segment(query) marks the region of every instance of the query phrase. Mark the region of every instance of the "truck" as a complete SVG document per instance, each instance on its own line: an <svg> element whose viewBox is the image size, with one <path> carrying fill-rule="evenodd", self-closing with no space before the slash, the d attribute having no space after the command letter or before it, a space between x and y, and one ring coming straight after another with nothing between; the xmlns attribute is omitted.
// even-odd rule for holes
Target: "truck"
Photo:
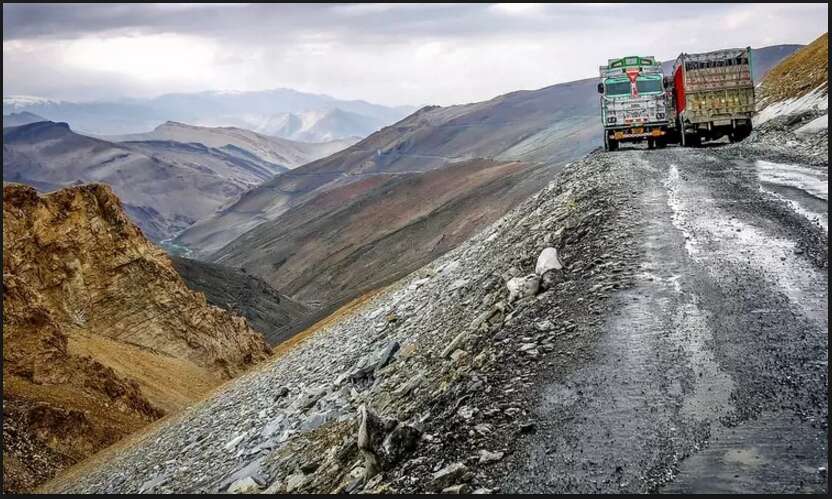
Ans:
<svg viewBox="0 0 832 499"><path fill-rule="evenodd" d="M732 143L748 136L752 130L752 118L755 108L755 96L751 70L752 52L750 47L719 50L697 54L681 53L673 65L672 104L675 109L677 133L683 146L700 146L703 140L715 140L727 135Z"/></svg>
<svg viewBox="0 0 832 499"><path fill-rule="evenodd" d="M671 81L664 77L661 64L651 56L629 56L617 59L609 59L607 65L599 67L600 81L596 87L600 97L602 126L604 130L604 147L606 151L616 151L621 142L640 142L647 141L648 148L664 147L674 135L675 122L669 119L672 95L669 89Z"/></svg>

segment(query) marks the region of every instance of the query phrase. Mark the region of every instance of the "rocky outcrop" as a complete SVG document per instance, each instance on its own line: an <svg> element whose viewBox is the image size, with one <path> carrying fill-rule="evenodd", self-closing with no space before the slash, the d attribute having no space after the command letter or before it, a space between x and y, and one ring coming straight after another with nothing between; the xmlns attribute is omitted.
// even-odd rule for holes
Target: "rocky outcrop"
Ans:
<svg viewBox="0 0 832 499"><path fill-rule="evenodd" d="M8 184L4 186L3 237L3 339L4 491L28 490L61 469L114 442L183 403L268 356L269 350L262 338L242 318L207 304L203 295L188 289L163 251L152 245L126 216L119 200L106 185L84 185L41 196L31 187Z"/></svg>

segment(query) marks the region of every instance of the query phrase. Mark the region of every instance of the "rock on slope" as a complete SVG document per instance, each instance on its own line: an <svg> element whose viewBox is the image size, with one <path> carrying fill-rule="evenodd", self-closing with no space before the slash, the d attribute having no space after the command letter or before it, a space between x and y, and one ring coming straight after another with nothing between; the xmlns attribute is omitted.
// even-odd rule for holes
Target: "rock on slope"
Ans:
<svg viewBox="0 0 832 499"><path fill-rule="evenodd" d="M203 295L188 289L163 251L149 243L123 212L122 205L110 188L99 184L73 187L42 196L29 186L5 184L3 204L3 324L4 492L25 490L164 414L181 408L220 383L268 356L269 350L260 335L248 327L244 319L207 304Z"/></svg>
<svg viewBox="0 0 832 499"><path fill-rule="evenodd" d="M128 213L151 239L158 241L171 237L194 222L234 199L253 186L272 176L273 172L283 170L282 166L265 164L255 158L246 158L232 151L170 143L148 143L131 146L112 143L74 133L66 123L41 122L3 129L3 180L28 184L45 191L85 182L101 182L110 185L123 201Z"/></svg>
<svg viewBox="0 0 832 499"><path fill-rule="evenodd" d="M169 141L183 143L198 143L211 148L229 151L241 150L259 158L263 161L291 169L337 152L355 143L358 138L349 138L316 143L308 142L300 142L264 135L240 128L232 127L206 127L168 121L158 126L152 132L115 136L102 136L103 139L115 142L126 142Z"/></svg>
<svg viewBox="0 0 832 499"><path fill-rule="evenodd" d="M245 317L253 328L262 333L269 346L275 346L288 338L294 324L309 314L308 308L284 295L261 279L248 274L246 270L174 256L171 256L172 263L190 289L204 293L209 304L225 309Z"/></svg>
<svg viewBox="0 0 832 499"><path fill-rule="evenodd" d="M282 290L303 302L326 307L351 299L365 292L391 282L440 256L501 216L511 208L534 192L557 172L557 168L534 166L521 162L501 162L490 160L471 160L449 167L441 168L417 175L378 175L324 192L308 202L294 207L273 221L266 222L246 233L212 256L215 261L247 269L274 284L280 283Z"/></svg>

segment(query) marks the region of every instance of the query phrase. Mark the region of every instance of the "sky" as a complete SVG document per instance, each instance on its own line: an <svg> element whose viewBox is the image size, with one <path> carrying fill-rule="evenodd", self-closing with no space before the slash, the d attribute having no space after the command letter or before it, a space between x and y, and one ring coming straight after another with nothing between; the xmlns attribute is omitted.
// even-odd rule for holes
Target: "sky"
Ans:
<svg viewBox="0 0 832 499"><path fill-rule="evenodd" d="M807 44L829 29L827 4L316 4L3 4L3 96L28 95L73 101L108 100L125 97L149 97L168 93L213 90L244 91L285 88L389 105L457 104L484 100L514 90L539 88L556 83L594 76L608 58L637 54L673 60L681 51L696 52L739 46L759 47L787 43Z"/></svg>

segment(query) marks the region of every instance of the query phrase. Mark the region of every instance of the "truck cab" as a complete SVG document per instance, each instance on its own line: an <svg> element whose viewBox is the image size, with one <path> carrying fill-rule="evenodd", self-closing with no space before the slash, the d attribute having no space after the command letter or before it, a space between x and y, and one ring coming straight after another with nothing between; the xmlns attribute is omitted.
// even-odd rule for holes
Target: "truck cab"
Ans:
<svg viewBox="0 0 832 499"><path fill-rule="evenodd" d="M599 67L600 81L597 88L600 95L601 119L604 130L604 144L607 151L616 151L621 142L648 142L648 148L665 147L674 127L671 118L670 94L668 90L668 81L664 77L661 65L651 56L630 56L618 59L609 59L608 65Z"/></svg>

